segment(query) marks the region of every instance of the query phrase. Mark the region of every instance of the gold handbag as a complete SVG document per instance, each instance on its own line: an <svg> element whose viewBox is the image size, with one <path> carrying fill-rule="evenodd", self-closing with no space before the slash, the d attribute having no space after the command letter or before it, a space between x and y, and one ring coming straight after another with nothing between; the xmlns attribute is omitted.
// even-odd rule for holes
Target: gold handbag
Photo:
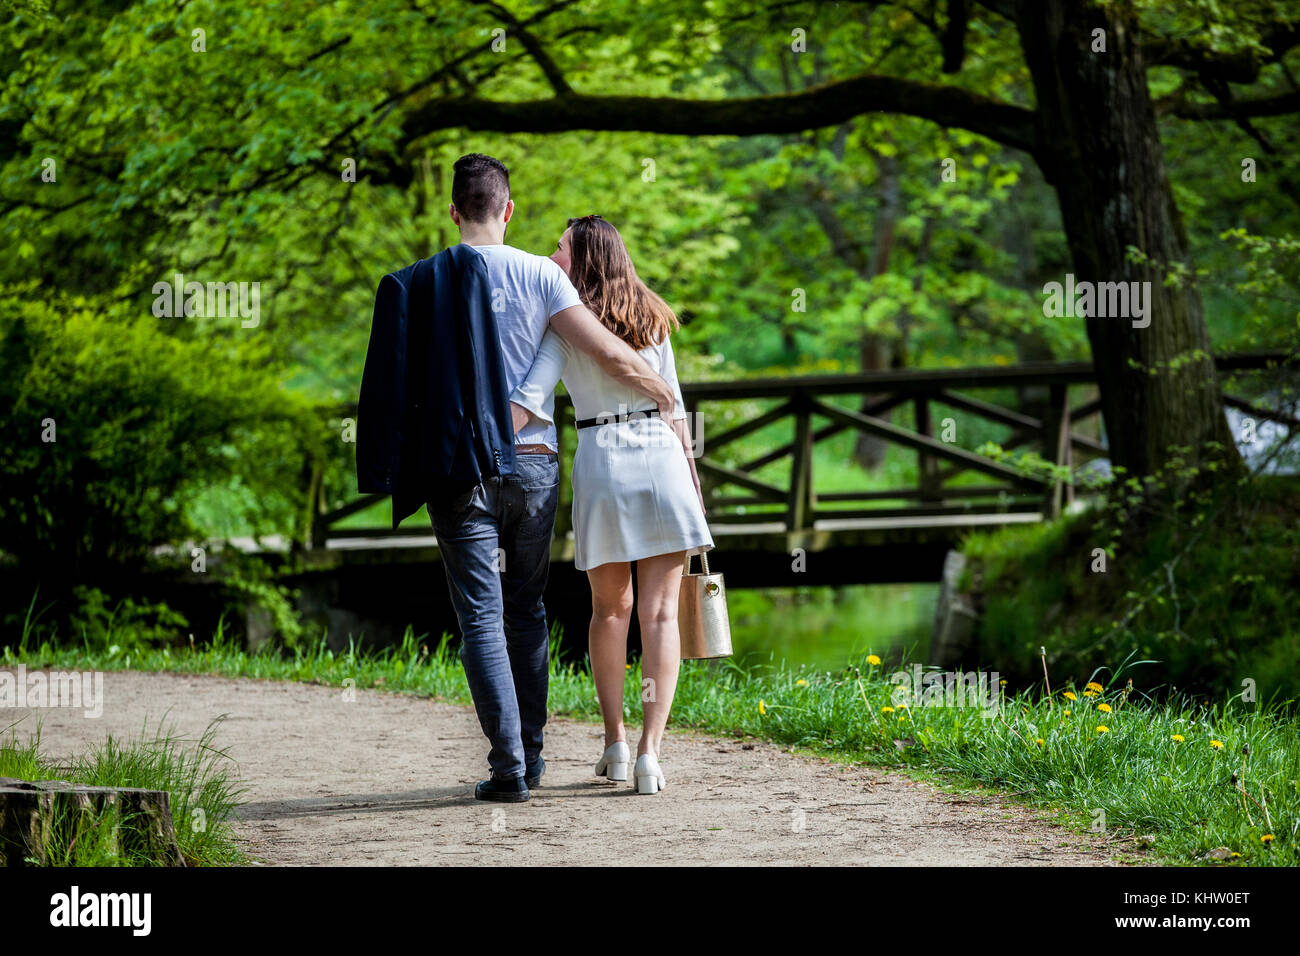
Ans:
<svg viewBox="0 0 1300 956"><path fill-rule="evenodd" d="M732 646L723 574L710 574L706 553L700 552L703 574L691 574L690 569L690 555L686 557L681 581L678 616L682 659L711 659L732 656Z"/></svg>

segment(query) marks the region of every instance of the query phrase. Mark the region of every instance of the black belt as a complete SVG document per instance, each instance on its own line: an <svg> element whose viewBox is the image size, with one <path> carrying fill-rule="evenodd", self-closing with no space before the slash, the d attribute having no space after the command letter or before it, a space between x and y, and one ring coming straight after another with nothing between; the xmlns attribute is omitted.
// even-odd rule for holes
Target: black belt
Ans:
<svg viewBox="0 0 1300 956"><path fill-rule="evenodd" d="M637 410L616 414L610 413L592 418L576 421L576 428L581 429L595 427L601 425L653 417L659 415L658 408L647 410Z"/></svg>

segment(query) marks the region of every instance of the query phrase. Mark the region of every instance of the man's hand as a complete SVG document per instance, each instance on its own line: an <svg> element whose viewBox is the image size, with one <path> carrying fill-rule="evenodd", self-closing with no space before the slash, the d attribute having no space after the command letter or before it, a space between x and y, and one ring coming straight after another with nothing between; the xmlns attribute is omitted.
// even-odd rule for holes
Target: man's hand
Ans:
<svg viewBox="0 0 1300 956"><path fill-rule="evenodd" d="M514 433L517 434L522 428L528 424L532 417L531 413L526 409L514 402L510 402L510 408Z"/></svg>
<svg viewBox="0 0 1300 956"><path fill-rule="evenodd" d="M655 380L647 384L658 392L650 397L656 402L661 416L666 422L673 423L676 404L676 397L672 388L662 376L654 375Z"/></svg>
<svg viewBox="0 0 1300 956"><path fill-rule="evenodd" d="M654 371L634 349L611 332L583 305L575 305L550 317L550 324L570 345L591 356L609 376L617 381L646 395L656 403L663 418L671 422L676 403L674 391L663 378Z"/></svg>

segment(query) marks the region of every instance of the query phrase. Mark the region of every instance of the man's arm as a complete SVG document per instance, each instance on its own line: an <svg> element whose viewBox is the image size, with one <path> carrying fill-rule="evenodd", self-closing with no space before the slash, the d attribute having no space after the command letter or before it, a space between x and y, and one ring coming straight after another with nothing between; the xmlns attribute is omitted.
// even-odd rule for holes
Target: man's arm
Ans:
<svg viewBox="0 0 1300 956"><path fill-rule="evenodd" d="M551 327L573 347L591 356L605 372L617 381L646 395L655 402L664 418L671 422L675 405L675 394L668 382L653 370L637 352L611 332L584 305L576 305L558 312L550 318Z"/></svg>

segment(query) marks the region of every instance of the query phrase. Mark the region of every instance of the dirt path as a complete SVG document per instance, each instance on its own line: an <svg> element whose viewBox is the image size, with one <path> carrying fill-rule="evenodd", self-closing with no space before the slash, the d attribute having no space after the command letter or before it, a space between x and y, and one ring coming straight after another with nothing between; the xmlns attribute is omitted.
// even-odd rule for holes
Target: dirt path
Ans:
<svg viewBox="0 0 1300 956"><path fill-rule="evenodd" d="M215 717L228 714L216 737L237 761L240 781L247 788L236 829L252 856L276 865L584 864L1093 865L1110 864L1104 842L1040 823L1026 810L985 796L952 796L899 775L794 756L773 745L673 731L661 759L669 787L656 797L637 797L627 785L595 779L591 768L603 747L598 726L556 718L547 725L546 780L527 805L488 804L472 799L472 785L486 773L486 745L471 709L424 699L361 689L349 703L338 688L242 679L128 672L104 674L104 714L93 720L72 709L5 710L3 724L27 713L17 728L21 738L43 721L42 748L49 758L64 759L107 736L132 737L163 719L179 733L196 738Z"/></svg>

